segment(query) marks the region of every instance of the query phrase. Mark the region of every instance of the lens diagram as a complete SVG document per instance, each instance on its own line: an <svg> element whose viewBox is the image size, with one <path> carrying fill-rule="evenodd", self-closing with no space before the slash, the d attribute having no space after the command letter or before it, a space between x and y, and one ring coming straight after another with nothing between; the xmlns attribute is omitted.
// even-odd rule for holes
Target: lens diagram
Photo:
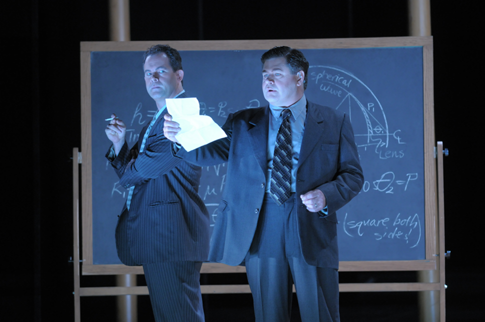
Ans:
<svg viewBox="0 0 485 322"><path fill-rule="evenodd" d="M359 153L370 150L378 152L380 148L387 148L389 145L389 129L388 124L384 110L379 100L370 88L362 81L350 73L340 68L322 65L318 65L309 67L309 86L308 91L312 93L308 97L316 97L321 98L320 103L343 111L349 115L354 129L356 143L359 148Z"/></svg>

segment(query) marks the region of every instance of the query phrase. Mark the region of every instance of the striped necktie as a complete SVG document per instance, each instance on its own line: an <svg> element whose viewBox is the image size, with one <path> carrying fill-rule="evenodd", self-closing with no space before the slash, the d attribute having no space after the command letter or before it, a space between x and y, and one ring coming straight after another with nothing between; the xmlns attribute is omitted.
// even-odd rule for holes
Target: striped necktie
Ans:
<svg viewBox="0 0 485 322"><path fill-rule="evenodd" d="M271 183L270 192L278 205L282 204L291 196L291 181L292 159L292 136L290 119L291 111L286 107L281 113L283 120L278 132L275 145L273 164L273 168L271 176Z"/></svg>

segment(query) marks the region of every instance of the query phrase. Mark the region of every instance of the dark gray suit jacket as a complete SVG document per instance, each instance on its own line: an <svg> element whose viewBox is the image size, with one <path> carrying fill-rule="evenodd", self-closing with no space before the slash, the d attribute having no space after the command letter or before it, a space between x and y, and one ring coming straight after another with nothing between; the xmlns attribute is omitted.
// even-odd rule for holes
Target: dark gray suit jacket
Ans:
<svg viewBox="0 0 485 322"><path fill-rule="evenodd" d="M298 216L299 234L304 258L308 264L321 267L338 268L337 219L335 212L357 195L363 185L363 175L351 125L348 115L333 109L308 102L304 136L302 140L296 186L296 203ZM269 117L269 107L243 110L229 116L223 127L227 137L188 153L182 148L176 155L190 162L203 166L224 162L228 162L226 181L226 188L223 194L214 231L212 236L209 260L237 266L242 263L250 247L256 228L266 189L268 127ZM320 189L327 199L328 216L307 211L299 196L314 189Z"/></svg>
<svg viewBox="0 0 485 322"><path fill-rule="evenodd" d="M145 126L140 134L138 142L130 151L126 142L117 157L110 160L112 165L120 179L120 184L126 188L134 185L135 187L129 211L124 207L117 226L116 235L118 254L122 262L128 265L138 265L166 261L207 261L209 246L209 217L207 209L198 194L199 181L201 173L200 167L172 157L171 148L171 143L163 134L164 115L166 110L159 117L149 133L143 153L138 152L148 126ZM128 166L132 155L137 155L136 161Z"/></svg>

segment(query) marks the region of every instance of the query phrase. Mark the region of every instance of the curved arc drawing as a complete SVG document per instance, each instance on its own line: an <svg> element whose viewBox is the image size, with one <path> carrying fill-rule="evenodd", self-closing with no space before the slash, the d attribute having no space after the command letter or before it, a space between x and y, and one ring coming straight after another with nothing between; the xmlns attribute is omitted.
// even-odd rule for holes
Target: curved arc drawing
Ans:
<svg viewBox="0 0 485 322"><path fill-rule="evenodd" d="M387 119L382 105L377 97L371 89L361 80L354 75L340 68L324 65L311 65L309 68L309 75L313 75L310 71L314 71L318 68L326 70L331 70L343 74L353 80L354 80L364 88L350 91L352 90L335 82L321 78L316 78L315 84L317 85L325 84L329 84L345 92L345 96L335 108L339 109L347 100L349 105L349 114L352 120L351 108L352 108L351 100L353 100L360 110L365 121L365 126L367 130L367 133L355 133L356 141L358 141L359 137L365 136L366 138L365 142L357 142L357 146L366 148L371 145L378 145L388 147L389 143L389 131ZM379 108L378 110L381 114L377 116L369 108L366 108L359 98L359 90L363 90L370 94L377 104ZM374 138L379 136L385 136L384 140ZM318 90L323 91L320 86ZM379 141L379 143L375 143L374 141Z"/></svg>

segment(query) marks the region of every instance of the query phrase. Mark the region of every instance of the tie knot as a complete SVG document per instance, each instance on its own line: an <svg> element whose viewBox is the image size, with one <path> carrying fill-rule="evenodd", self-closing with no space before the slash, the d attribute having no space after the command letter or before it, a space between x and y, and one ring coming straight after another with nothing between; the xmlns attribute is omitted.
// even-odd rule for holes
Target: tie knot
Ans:
<svg viewBox="0 0 485 322"><path fill-rule="evenodd" d="M281 114L282 119L289 118L287 117L291 116L291 112L289 108L285 108L281 113Z"/></svg>

